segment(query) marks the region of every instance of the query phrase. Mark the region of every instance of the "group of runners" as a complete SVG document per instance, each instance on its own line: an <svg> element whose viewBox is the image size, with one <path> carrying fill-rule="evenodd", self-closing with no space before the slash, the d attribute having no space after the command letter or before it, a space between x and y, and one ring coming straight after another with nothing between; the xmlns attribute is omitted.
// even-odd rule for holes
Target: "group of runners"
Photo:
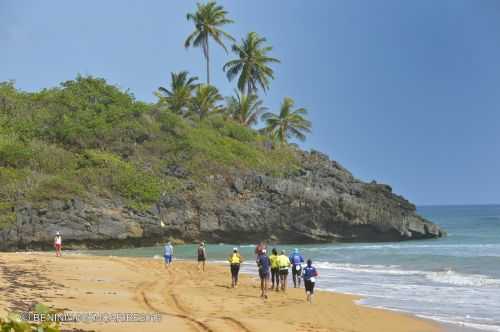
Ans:
<svg viewBox="0 0 500 332"><path fill-rule="evenodd" d="M283 249L278 253L277 248L272 249L269 256L265 243L260 243L255 247L256 262L260 279L261 293L261 297L267 298L268 290L272 290L286 292L288 280L289 271L291 267L294 288L300 287L303 278L308 301L311 302L318 273L316 269L312 264L311 259L308 259L304 267L304 258L296 247L288 257ZM229 256L228 261L230 265L231 283L231 288L237 288L240 267L244 260L238 249L235 246ZM204 272L207 259L207 251L204 242L200 242L196 253L198 264L198 271ZM172 262L174 254L174 247L169 241L164 247L164 256L165 266L168 267ZM56 256L60 257L62 248L62 239L61 234L57 231L54 241ZM269 287L269 280L272 282Z"/></svg>
<svg viewBox="0 0 500 332"><path fill-rule="evenodd" d="M312 303L312 297L314 293L314 288L318 274L317 270L312 264L312 260L308 259L305 266L303 268L304 258L296 247L288 257L283 249L278 253L277 249L273 248L270 255L268 256L266 244L260 243L255 249L256 258L261 284L261 297L266 298L268 289L278 291L286 292L288 281L289 270L291 267L294 288L300 288L301 283L301 279L303 279L308 302ZM269 278L272 284L268 287ZM237 251L235 247L232 252Z"/></svg>
<svg viewBox="0 0 500 332"><path fill-rule="evenodd" d="M266 244L261 243L255 247L255 253L256 257L255 261L257 265L261 289L261 297L268 298L268 290L272 290L286 292L288 281L289 270L291 269L292 277L294 288L300 288L302 278L304 281L304 285L307 297L307 301L311 303L318 272L312 264L312 260L308 259L304 267L303 265L305 260L296 247L288 257L283 249L278 253L277 248L272 249L270 255L268 255ZM232 288L238 288L238 279L240 267L244 260L238 248L234 247L227 260L230 266L231 284ZM205 271L205 264L207 260L207 252L204 242L201 242L198 247L196 253L199 271ZM169 241L164 248L165 264L167 268L172 262L173 254L174 250L172 245ZM271 285L268 284L270 279Z"/></svg>

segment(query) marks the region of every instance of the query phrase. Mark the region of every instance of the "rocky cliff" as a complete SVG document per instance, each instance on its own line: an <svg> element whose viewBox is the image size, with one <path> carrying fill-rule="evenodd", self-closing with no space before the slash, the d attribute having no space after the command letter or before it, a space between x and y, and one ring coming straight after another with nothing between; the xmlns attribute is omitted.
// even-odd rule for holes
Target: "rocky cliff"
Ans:
<svg viewBox="0 0 500 332"><path fill-rule="evenodd" d="M62 232L65 248L109 248L150 245L170 239L189 242L203 239L209 242L240 243L251 243L261 240L284 243L302 243L348 241L395 241L441 237L444 233L439 227L416 214L415 206L402 197L393 193L390 186L373 182L365 183L353 177L349 171L319 152L299 152L301 168L292 176L279 177L251 172L236 172L206 176L203 182L203 191L197 182L188 181L174 193L166 194L147 211L139 211L128 207L119 199L81 199L77 197L67 200L52 200L44 205L19 204L14 207L16 220L11 226L0 230L0 250L31 249L46 249L51 247L54 234L58 231ZM185 176L183 168L170 168L172 175L181 178Z"/></svg>

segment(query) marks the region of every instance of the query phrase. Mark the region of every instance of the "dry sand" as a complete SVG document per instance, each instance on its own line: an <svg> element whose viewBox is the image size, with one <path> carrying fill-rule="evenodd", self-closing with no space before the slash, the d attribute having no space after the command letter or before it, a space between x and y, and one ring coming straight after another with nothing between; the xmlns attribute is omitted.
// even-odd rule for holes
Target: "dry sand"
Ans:
<svg viewBox="0 0 500 332"><path fill-rule="evenodd" d="M356 297L328 292L317 292L313 304L306 303L303 289L289 289L287 293L271 292L268 300L261 299L258 280L252 275L241 275L240 286L236 289L231 289L229 267L209 263L205 272L198 272L195 263L176 261L170 269L165 269L162 261L150 259L82 256L70 255L57 258L47 253L28 254L24 253L0 253L0 316L5 316L7 311L28 310L33 303L41 302L56 308L74 312L161 313L161 321L149 323L65 323L61 326L67 331L76 328L86 331L241 331L278 332L282 331L395 332L432 332L441 330L440 326L433 323L390 311L367 308L355 304Z"/></svg>

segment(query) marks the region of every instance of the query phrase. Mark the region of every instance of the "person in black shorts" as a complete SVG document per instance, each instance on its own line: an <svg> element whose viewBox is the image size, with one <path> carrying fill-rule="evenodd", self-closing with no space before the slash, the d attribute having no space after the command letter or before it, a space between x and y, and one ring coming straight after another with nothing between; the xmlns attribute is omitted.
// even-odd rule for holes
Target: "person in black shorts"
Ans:
<svg viewBox="0 0 500 332"><path fill-rule="evenodd" d="M205 264L207 257L206 250L204 242L201 242L197 250L198 269L199 270L205 271Z"/></svg>
<svg viewBox="0 0 500 332"><path fill-rule="evenodd" d="M312 266L312 262L310 258L307 261L307 265L303 270L303 276L306 294L307 296L307 301L312 304L312 299L314 292L314 288L316 281L316 277L319 275L315 267Z"/></svg>

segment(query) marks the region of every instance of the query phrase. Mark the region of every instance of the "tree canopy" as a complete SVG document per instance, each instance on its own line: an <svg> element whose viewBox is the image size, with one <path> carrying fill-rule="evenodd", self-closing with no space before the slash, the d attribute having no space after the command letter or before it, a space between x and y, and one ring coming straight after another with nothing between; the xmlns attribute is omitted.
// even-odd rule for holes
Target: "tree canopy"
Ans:
<svg viewBox="0 0 500 332"><path fill-rule="evenodd" d="M243 93L249 94L256 93L259 86L264 91L268 90L270 85L270 80L274 78L274 70L268 65L272 63L280 63L278 59L266 55L272 50L272 46L265 46L266 39L254 32L250 32L240 45L232 45L232 51L239 57L228 62L223 66L223 70L227 73L227 76L230 81L239 75L237 85L239 90Z"/></svg>
<svg viewBox="0 0 500 332"><path fill-rule="evenodd" d="M275 114L270 112L264 114L262 117L266 125L263 131L282 144L286 143L291 138L296 138L302 141L305 141L305 134L310 132L312 126L310 121L306 119L307 114L307 110L303 108L293 109L294 105L294 101L289 97L285 97L282 103L279 114Z"/></svg>
<svg viewBox="0 0 500 332"><path fill-rule="evenodd" d="M197 3L197 11L193 13L188 13L186 17L188 21L192 21L196 29L186 38L184 45L186 49L192 46L201 48L206 61L206 66L207 84L210 84L210 62L209 39L212 39L227 52L227 49L224 43L224 39L234 41L233 37L222 29L223 26L234 22L226 17L228 13L222 6L218 5L214 1L210 1L205 4L201 3Z"/></svg>

